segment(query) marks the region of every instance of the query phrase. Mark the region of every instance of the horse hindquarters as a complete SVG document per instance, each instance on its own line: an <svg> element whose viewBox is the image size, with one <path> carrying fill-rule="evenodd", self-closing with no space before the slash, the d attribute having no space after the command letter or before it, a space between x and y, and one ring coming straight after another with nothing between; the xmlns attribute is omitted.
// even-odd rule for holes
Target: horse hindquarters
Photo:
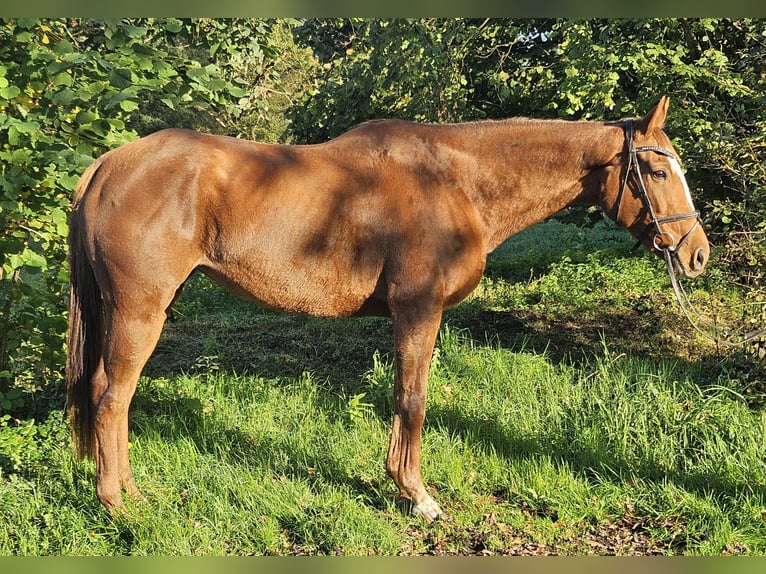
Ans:
<svg viewBox="0 0 766 574"><path fill-rule="evenodd" d="M108 508L123 507L121 489L135 498L142 497L133 480L128 453L128 411L140 374L156 345L164 324L167 310L181 285L192 271L196 261L194 250L185 250L173 232L162 231L150 241L145 234L141 242L127 241L121 225L113 223L120 218L87 217L90 199L86 196L73 213L70 228L70 257L72 262L68 362L68 399L77 449L80 455L96 458L97 497ZM155 250L153 241L159 238L175 249Z"/></svg>

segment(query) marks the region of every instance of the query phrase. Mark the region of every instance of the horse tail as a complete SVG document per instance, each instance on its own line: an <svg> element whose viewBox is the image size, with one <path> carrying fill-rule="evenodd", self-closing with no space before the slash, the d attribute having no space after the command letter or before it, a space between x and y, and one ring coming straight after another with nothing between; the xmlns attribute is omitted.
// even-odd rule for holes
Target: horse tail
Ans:
<svg viewBox="0 0 766 574"><path fill-rule="evenodd" d="M96 449L95 438L95 406L92 399L92 380L101 360L104 336L103 328L103 309L100 289L86 251L82 211L79 205L101 163L97 159L83 174L75 190L72 202L73 206L68 238L70 270L69 289L69 312L67 338L66 382L67 392L67 408L70 418L73 444L77 456L83 458L94 458Z"/></svg>

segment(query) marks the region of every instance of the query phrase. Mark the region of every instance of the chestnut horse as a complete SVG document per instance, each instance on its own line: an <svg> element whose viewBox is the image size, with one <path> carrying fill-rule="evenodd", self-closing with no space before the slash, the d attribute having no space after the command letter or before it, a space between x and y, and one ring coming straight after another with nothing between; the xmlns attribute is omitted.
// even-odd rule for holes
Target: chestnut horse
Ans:
<svg viewBox="0 0 766 574"><path fill-rule="evenodd" d="M429 520L442 514L422 482L420 458L429 366L444 309L464 299L478 285L488 254L511 235L573 204L595 205L689 278L702 272L710 250L675 150L662 129L670 100L665 96L644 118L611 122L515 119L434 126L395 120L372 121L324 144L298 146L270 145L176 129L163 130L104 154L85 171L74 194L69 241L71 267L67 375L68 402L77 454L96 458L97 497L109 509L123 507L121 490L140 499L128 456L128 410L140 373L158 341L169 306L191 273L197 269L243 298L278 310L329 317L372 314L391 317L395 349L395 408L385 469L413 510Z"/></svg>

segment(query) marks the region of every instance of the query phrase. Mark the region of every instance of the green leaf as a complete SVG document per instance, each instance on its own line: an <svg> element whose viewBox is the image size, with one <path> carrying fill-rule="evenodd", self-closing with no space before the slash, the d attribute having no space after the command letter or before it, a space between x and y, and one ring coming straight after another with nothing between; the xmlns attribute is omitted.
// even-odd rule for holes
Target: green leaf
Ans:
<svg viewBox="0 0 766 574"><path fill-rule="evenodd" d="M58 90L52 95L51 100L54 104L65 106L69 105L74 101L76 97L76 93L72 90L65 87Z"/></svg>
<svg viewBox="0 0 766 574"><path fill-rule="evenodd" d="M8 139L8 143L12 146L17 145L19 138L19 131L15 125L12 125L8 127L7 135Z"/></svg>
<svg viewBox="0 0 766 574"><path fill-rule="evenodd" d="M30 150L25 148L20 148L13 151L11 158L12 162L19 165L25 164L30 159L32 154Z"/></svg>
<svg viewBox="0 0 766 574"><path fill-rule="evenodd" d="M61 72L55 76L53 81L54 85L59 86L71 86L73 83L73 78L69 73L65 72Z"/></svg>
<svg viewBox="0 0 766 574"><path fill-rule="evenodd" d="M26 262L26 266L43 270L47 268L47 261L45 257L41 254L33 252L30 252L28 258Z"/></svg>
<svg viewBox="0 0 766 574"><path fill-rule="evenodd" d="M55 208L51 210L50 217L53 222L56 226L57 233L62 236L66 235L68 229L67 220L67 214L63 209L59 208ZM79 177L75 175L75 179L79 179Z"/></svg>
<svg viewBox="0 0 766 574"><path fill-rule="evenodd" d="M126 112L130 112L136 110L139 106L139 104L131 100L122 100L119 104L120 108Z"/></svg>
<svg viewBox="0 0 766 574"><path fill-rule="evenodd" d="M174 18L169 18L164 22L164 26L166 30L172 33L177 33L181 31L183 27L183 23L181 20Z"/></svg>
<svg viewBox="0 0 766 574"><path fill-rule="evenodd" d="M36 121L22 121L15 124L16 129L21 133L34 133L40 129L40 124Z"/></svg>
<svg viewBox="0 0 766 574"><path fill-rule="evenodd" d="M140 27L128 25L123 25L122 28L127 36L134 39L144 37L147 32L147 27Z"/></svg>
<svg viewBox="0 0 766 574"><path fill-rule="evenodd" d="M125 122L119 119L115 118L107 118L106 120L109 124L113 130L117 130L121 131L125 129Z"/></svg>
<svg viewBox="0 0 766 574"><path fill-rule="evenodd" d="M177 76L178 72L167 62L163 60L158 60L154 59L153 62L153 69L159 78L167 79L168 78Z"/></svg>
<svg viewBox="0 0 766 574"><path fill-rule="evenodd" d="M106 120L100 119L92 122L87 129L91 131L97 135L102 137L107 135L106 134L110 132L111 126Z"/></svg>
<svg viewBox="0 0 766 574"><path fill-rule="evenodd" d="M186 70L186 74L188 78L193 79L197 79L208 76L208 72L205 68L201 67L191 67Z"/></svg>
<svg viewBox="0 0 766 574"><path fill-rule="evenodd" d="M222 90L227 86L227 82L222 79L210 79L206 84L207 88L213 91L217 91Z"/></svg>
<svg viewBox="0 0 766 574"><path fill-rule="evenodd" d="M53 51L55 53L61 55L74 52L74 47L69 41L65 40L61 40L54 46Z"/></svg>
<svg viewBox="0 0 766 574"><path fill-rule="evenodd" d="M59 182L61 186L70 191L74 190L79 180L79 176L75 174L66 174L59 177ZM61 227L59 227L59 233L63 235L66 234L61 231Z"/></svg>
<svg viewBox="0 0 766 574"><path fill-rule="evenodd" d="M109 81L111 85L117 88L122 89L129 87L132 83L132 74L130 70L122 68L115 68L110 71L109 76Z"/></svg>
<svg viewBox="0 0 766 574"><path fill-rule="evenodd" d="M54 61L49 64L46 68L51 75L55 75L71 67L70 63L62 61Z"/></svg>
<svg viewBox="0 0 766 574"><path fill-rule="evenodd" d="M101 81L96 81L88 83L85 87L85 90L89 93L95 95L101 93L105 90L107 86L107 82Z"/></svg>
<svg viewBox="0 0 766 574"><path fill-rule="evenodd" d="M85 124L89 123L98 118L98 114L91 111L83 110L76 115L75 120L80 124Z"/></svg>
<svg viewBox="0 0 766 574"><path fill-rule="evenodd" d="M20 94L20 89L16 86L8 86L6 87L0 88L0 95L3 99L10 100L16 97Z"/></svg>

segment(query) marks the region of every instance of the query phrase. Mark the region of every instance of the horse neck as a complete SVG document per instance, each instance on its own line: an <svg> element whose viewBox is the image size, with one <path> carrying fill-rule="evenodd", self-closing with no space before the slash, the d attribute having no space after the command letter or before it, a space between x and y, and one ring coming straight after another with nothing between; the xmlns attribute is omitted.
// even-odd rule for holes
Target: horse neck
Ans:
<svg viewBox="0 0 766 574"><path fill-rule="evenodd" d="M623 147L622 130L617 126L596 122L576 122L552 120L508 120L475 124L465 130L463 145L473 159L468 175L473 184L465 187L485 226L485 242L488 253L513 234L573 204L599 205L606 177L605 166L613 163Z"/></svg>

